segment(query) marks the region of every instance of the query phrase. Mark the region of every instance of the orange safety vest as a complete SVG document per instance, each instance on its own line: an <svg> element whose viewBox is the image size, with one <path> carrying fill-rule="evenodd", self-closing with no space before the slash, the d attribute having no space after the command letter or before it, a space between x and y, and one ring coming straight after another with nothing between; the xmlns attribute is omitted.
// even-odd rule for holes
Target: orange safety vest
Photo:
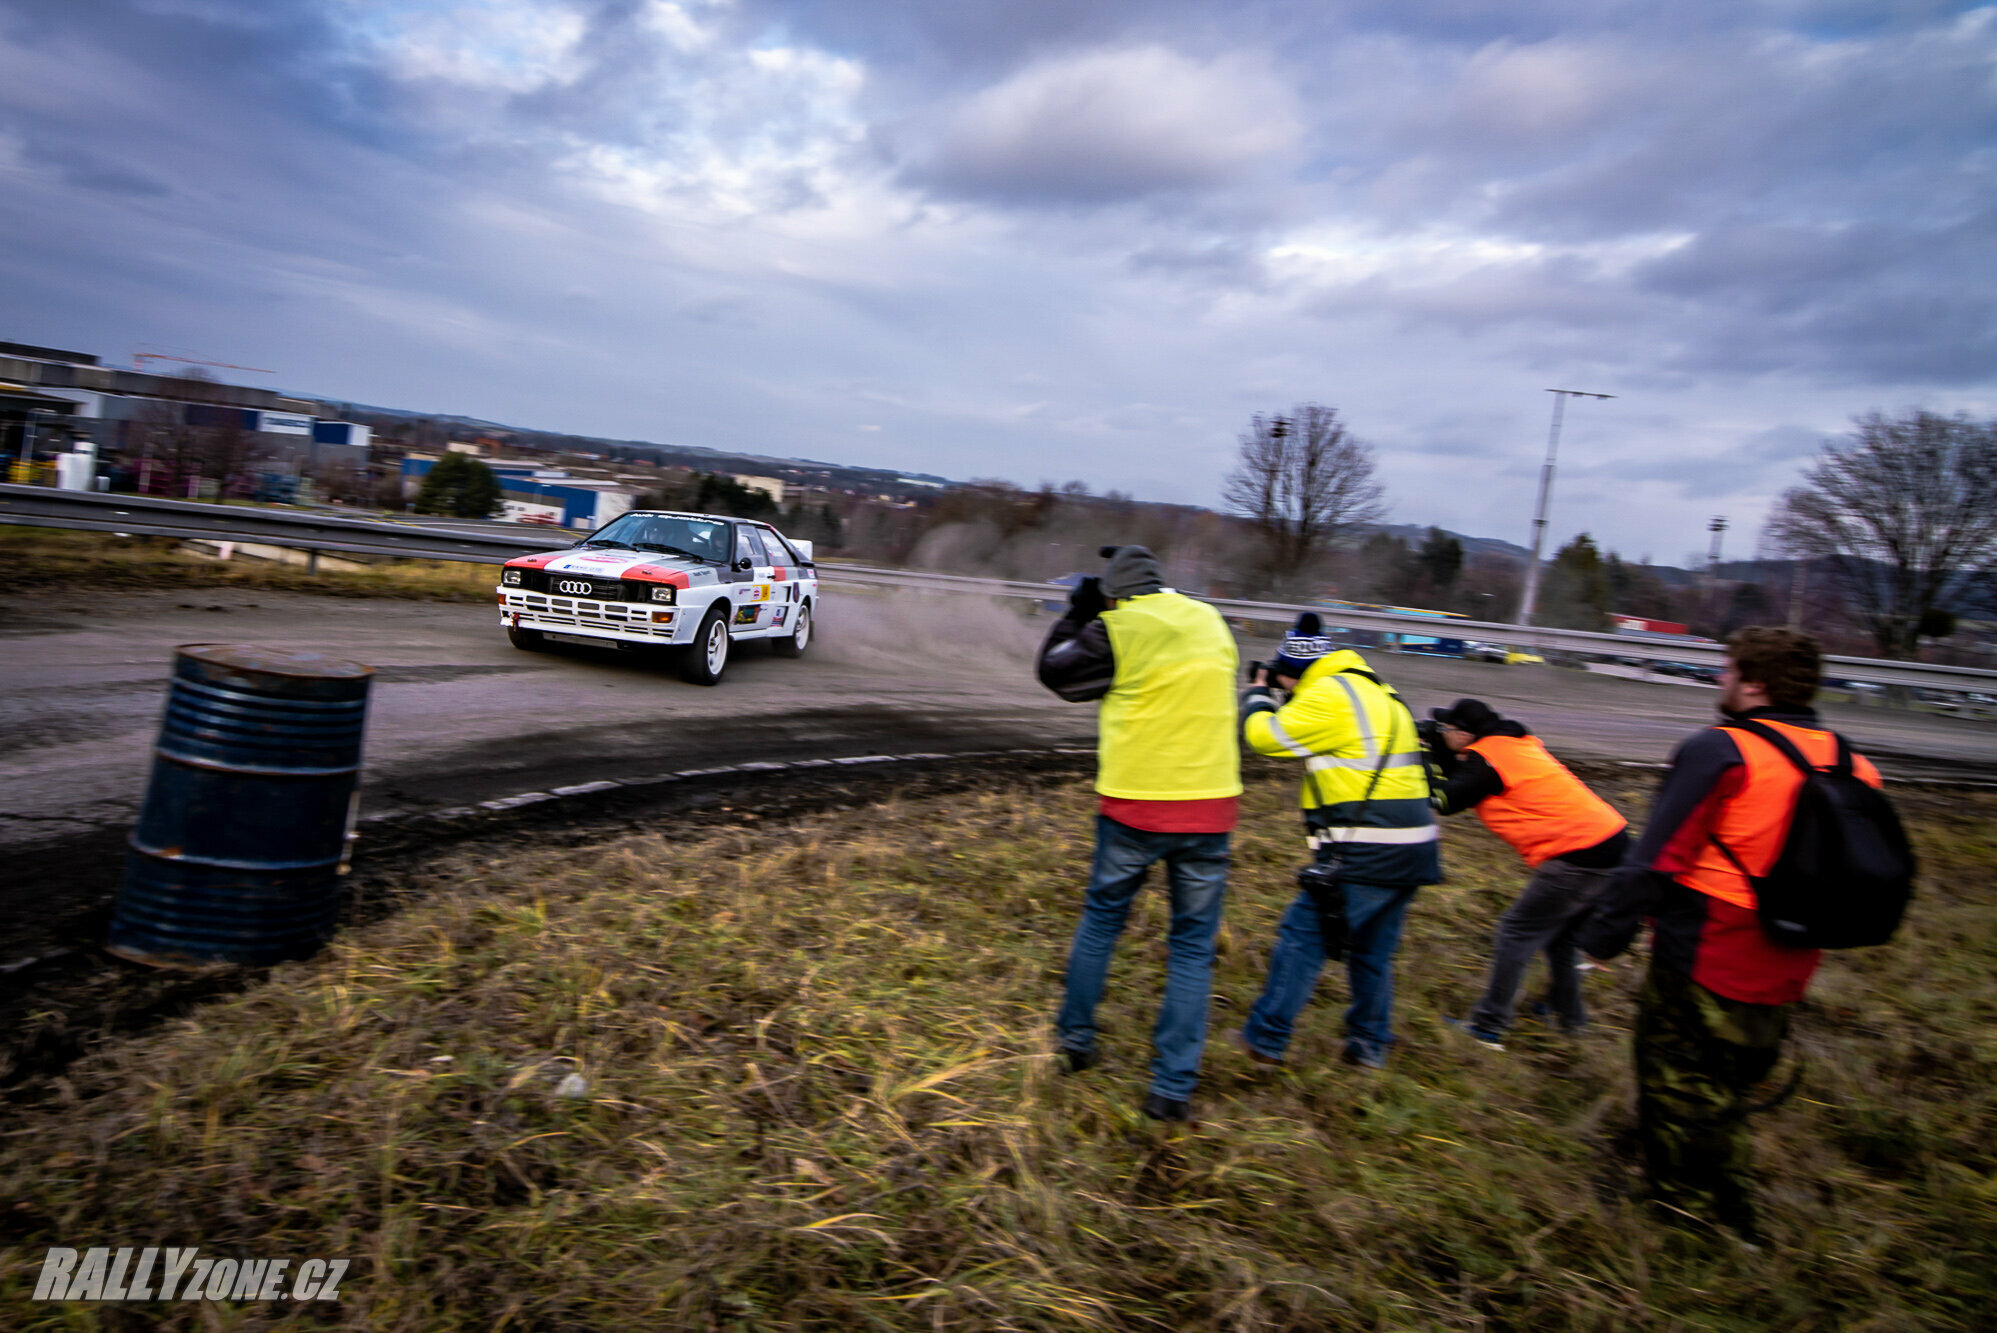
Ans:
<svg viewBox="0 0 1997 1333"><path fill-rule="evenodd" d="M1746 731L1730 730L1745 767L1745 780L1737 793L1720 804L1710 830L1754 877L1771 871L1785 843L1803 776L1793 763L1770 743ZM1677 874L1678 881L1703 893L1752 912L1759 903L1751 882L1709 838L1691 851L1692 867ZM1814 767L1825 767L1836 761L1836 741L1831 733L1760 718L1759 722L1782 733ZM1882 784L1876 769L1864 756L1853 753L1853 773L1875 788Z"/></svg>
<svg viewBox="0 0 1997 1333"><path fill-rule="evenodd" d="M1484 757L1501 779L1505 789L1472 807L1488 828L1514 848L1534 868L1554 857L1596 846L1627 826L1623 817L1554 758L1537 737L1492 735L1480 738L1466 748Z"/></svg>

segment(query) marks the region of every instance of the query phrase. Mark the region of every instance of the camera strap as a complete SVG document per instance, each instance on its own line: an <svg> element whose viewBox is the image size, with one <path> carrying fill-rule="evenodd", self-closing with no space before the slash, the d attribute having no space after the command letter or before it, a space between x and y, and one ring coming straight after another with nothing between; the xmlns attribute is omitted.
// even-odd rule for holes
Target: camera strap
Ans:
<svg viewBox="0 0 1997 1333"><path fill-rule="evenodd" d="M1380 753L1361 802L1358 818L1363 819L1392 752L1392 745L1397 734L1398 714L1390 713L1388 732L1380 746ZM1374 683L1391 703L1399 705L1402 712L1406 712L1412 722L1412 712L1378 677L1369 671L1351 669L1340 673L1360 676ZM1327 807L1314 772L1306 768L1305 778L1319 810ZM1332 839L1334 845L1340 840Z"/></svg>

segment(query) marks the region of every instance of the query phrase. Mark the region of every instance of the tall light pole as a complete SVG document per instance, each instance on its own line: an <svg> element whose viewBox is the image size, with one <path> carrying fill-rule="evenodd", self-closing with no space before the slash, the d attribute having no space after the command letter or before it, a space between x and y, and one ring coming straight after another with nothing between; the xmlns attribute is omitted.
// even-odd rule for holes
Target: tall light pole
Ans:
<svg viewBox="0 0 1997 1333"><path fill-rule="evenodd" d="M1520 625L1530 625L1536 599L1551 488L1555 470L1558 445L1566 401L1570 396L1610 400L1614 395L1551 388L1555 397L1546 458L1543 466L1533 527L1532 546L1525 587L1517 620Z"/></svg>

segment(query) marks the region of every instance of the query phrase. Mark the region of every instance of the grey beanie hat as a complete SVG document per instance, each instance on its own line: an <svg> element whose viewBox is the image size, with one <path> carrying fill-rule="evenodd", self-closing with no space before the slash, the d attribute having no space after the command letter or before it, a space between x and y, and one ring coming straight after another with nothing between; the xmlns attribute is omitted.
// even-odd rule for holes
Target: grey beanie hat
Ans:
<svg viewBox="0 0 1997 1333"><path fill-rule="evenodd" d="M1153 553L1142 545L1102 546L1100 553L1109 561L1100 581L1103 595L1112 599L1125 599L1160 592L1164 587L1162 567Z"/></svg>

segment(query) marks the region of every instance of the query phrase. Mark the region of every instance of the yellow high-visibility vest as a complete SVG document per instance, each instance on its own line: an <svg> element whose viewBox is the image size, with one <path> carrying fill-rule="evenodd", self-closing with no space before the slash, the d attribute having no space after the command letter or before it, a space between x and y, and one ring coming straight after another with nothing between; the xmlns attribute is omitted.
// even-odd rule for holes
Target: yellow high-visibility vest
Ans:
<svg viewBox="0 0 1997 1333"><path fill-rule="evenodd" d="M1233 636L1215 609L1172 590L1125 600L1102 614L1115 661L1115 681L1100 707L1097 792L1108 797L1142 800L1198 800L1240 795L1242 789L1235 729L1234 680L1239 660Z"/></svg>

